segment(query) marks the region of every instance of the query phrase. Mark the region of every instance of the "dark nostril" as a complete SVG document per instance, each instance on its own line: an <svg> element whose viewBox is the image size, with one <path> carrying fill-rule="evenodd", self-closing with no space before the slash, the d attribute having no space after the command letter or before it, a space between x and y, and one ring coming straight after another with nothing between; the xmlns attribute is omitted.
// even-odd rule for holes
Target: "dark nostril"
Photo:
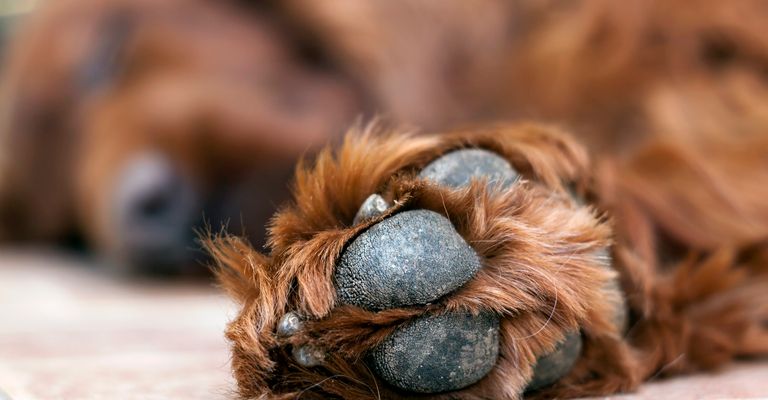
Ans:
<svg viewBox="0 0 768 400"><path fill-rule="evenodd" d="M168 213L171 207L172 200L170 198L168 190L163 190L161 191L157 191L150 193L143 199L139 199L136 203L135 210L136 216L145 219L157 219L162 217Z"/></svg>
<svg viewBox="0 0 768 400"><path fill-rule="evenodd" d="M119 180L115 203L117 216L122 224L133 225L144 223L161 222L171 222L174 218L183 219L189 210L194 191L181 174L164 155L157 153L150 153L139 156L127 163Z"/></svg>
<svg viewBox="0 0 768 400"><path fill-rule="evenodd" d="M154 268L161 265L165 268L174 268L188 262L193 258L194 238L194 229L202 215L201 204L198 193L188 179L164 154L157 152L148 152L135 157L127 162L118 178L114 193L112 208L112 225L110 230L114 236L116 256L124 263L143 268Z"/></svg>

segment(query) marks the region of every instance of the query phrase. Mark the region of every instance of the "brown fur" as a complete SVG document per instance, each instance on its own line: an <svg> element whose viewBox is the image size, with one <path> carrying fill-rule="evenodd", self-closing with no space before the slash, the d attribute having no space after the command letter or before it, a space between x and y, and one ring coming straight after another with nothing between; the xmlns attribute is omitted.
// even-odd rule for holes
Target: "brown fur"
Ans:
<svg viewBox="0 0 768 400"><path fill-rule="evenodd" d="M512 0L452 1L424 1L402 0L379 2L291 0L280 4L302 29L309 30L340 66L358 79L377 102L377 107L397 120L436 130L493 119L526 118L563 124L595 150L612 154L640 145L648 136L678 134L698 135L760 129L765 124L732 120L744 110L755 116L765 107L768 59L768 12L760 0L725 2L715 0L627 1ZM760 120L765 121L765 112L761 111Z"/></svg>
<svg viewBox="0 0 768 400"><path fill-rule="evenodd" d="M625 165L612 165L593 183L586 155L568 136L548 127L520 125L427 136L395 134L352 133L335 155L326 150L312 167L298 167L293 204L277 214L270 228L270 255L260 255L236 238L224 238L208 243L219 263L221 284L243 305L240 315L230 324L226 335L233 343L233 367L242 398L302 397L385 398L406 396L376 379L361 361L363 355L402 322L417 315L453 309L492 310L502 316L501 356L494 370L480 382L464 390L435 397L488 398L517 398L530 375L534 357L552 348L567 330L580 327L586 340L583 354L571 373L537 397L609 394L632 389L655 374L669 374L715 367L739 355L766 354L768 335L762 322L767 318L768 282L764 268L738 259L739 252L767 237L768 222L753 219L762 214L737 195L722 199L725 209L709 208L712 199L699 193L731 187L738 190L762 188L753 174L725 180L688 173L703 161L696 152L663 172L665 177L680 175L676 185L657 186L660 176L648 175L640 182L638 173L655 171L637 164L661 150L652 147ZM359 232L384 217L352 227L351 219L364 198L372 192L384 193L397 204L389 213L411 208L426 208L445 214L484 260L484 268L473 281L431 306L371 312L335 304L332 272L342 248ZM471 145L491 149L505 156L527 179L504 193L477 182L465 190L452 190L426 185L412 178L415 171L449 149ZM634 321L626 337L607 321L612 294L598 290L612 274L594 253L610 241ZM672 259L657 247L667 220L663 203L645 203L657 196L670 199L680 212L692 211L698 219L690 229L696 237L675 236L681 258ZM323 367L304 369L294 363L287 347L309 343L328 350L329 356ZM310 318L305 332L289 340L278 339L273 332L278 319L287 310L297 310ZM563 185L575 182L612 218L608 219L593 208L574 205L564 193ZM720 217L736 208L746 213L730 221L734 235L721 235Z"/></svg>

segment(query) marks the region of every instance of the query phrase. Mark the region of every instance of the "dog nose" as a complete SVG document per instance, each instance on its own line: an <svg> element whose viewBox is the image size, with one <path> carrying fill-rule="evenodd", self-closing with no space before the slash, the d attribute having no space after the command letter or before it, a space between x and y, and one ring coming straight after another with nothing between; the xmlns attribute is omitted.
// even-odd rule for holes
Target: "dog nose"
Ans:
<svg viewBox="0 0 768 400"><path fill-rule="evenodd" d="M116 242L118 262L132 269L137 269L143 272L165 274L183 272L194 264L194 253L193 248L195 235L194 228L202 218L202 205L198 193L190 182L171 162L168 157L160 153L151 152L135 157L126 164L118 181L114 195L113 210L116 227Z"/></svg>

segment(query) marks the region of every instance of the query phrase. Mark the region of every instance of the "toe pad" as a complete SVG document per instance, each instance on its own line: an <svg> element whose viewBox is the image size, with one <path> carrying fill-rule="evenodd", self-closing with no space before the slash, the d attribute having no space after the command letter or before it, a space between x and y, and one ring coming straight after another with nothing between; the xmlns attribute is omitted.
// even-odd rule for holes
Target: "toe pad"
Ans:
<svg viewBox="0 0 768 400"><path fill-rule="evenodd" d="M376 374L392 385L408 391L422 393L435 393L460 389L475 383L486 375L495 365L499 349L499 318L494 314L486 312L476 316L465 313L450 313L439 315L430 315L418 318L399 329L373 350L367 361Z"/></svg>

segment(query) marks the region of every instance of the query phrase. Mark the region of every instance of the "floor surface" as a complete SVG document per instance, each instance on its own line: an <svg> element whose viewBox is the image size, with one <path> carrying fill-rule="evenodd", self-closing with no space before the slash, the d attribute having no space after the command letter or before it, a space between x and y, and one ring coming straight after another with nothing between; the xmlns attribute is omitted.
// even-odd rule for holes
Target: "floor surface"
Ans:
<svg viewBox="0 0 768 400"><path fill-rule="evenodd" d="M121 280L98 272L98 267L75 257L40 249L16 250L0 249L0 400L70 400L157 399L214 400L232 398L233 384L229 374L227 345L222 334L226 321L235 315L235 307L209 284L141 282ZM703 374L646 384L638 393L611 397L617 399L745 399L768 398L768 361L736 364L716 374Z"/></svg>

